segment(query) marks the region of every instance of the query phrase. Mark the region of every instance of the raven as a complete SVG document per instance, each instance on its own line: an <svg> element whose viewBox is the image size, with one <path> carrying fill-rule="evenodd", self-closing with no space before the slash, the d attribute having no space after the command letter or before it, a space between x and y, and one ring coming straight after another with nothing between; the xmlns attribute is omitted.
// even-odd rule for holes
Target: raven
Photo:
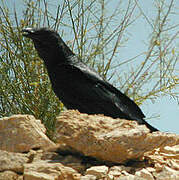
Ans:
<svg viewBox="0 0 179 180"><path fill-rule="evenodd" d="M145 116L139 107L128 97L110 84L106 81L93 69L89 67L80 60L70 49L61 38L58 33L54 31L47 28L27 28L22 31L24 36L29 38L33 40L34 45L41 59L43 59L45 66L46 66L53 90L57 96L63 103L67 109L78 109L81 113L94 114L102 114L115 118L123 118L129 120L136 120L140 124L145 124L149 128L151 132L158 131L157 129L153 127L144 120Z"/></svg>

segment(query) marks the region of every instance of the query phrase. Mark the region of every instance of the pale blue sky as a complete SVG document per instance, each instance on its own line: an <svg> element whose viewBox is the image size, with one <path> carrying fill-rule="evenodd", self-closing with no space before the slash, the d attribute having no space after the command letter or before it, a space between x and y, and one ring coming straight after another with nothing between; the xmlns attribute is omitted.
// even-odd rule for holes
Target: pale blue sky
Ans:
<svg viewBox="0 0 179 180"><path fill-rule="evenodd" d="M174 100L170 97L160 97L153 103L150 101L145 102L141 107L142 110L146 116L147 117L151 116L152 115L160 115L160 117L151 120L148 122L160 130L166 132L171 132L179 134L179 106L175 100ZM150 27L146 26L145 21L145 19L141 17L136 23L130 31L130 39L126 45L125 43L125 48L123 48L121 53L120 54L120 59L129 59L136 56L137 55L141 52L144 52L146 47L145 47L144 43L149 36L150 31ZM156 12L153 5L153 2L157 2L155 0L147 1L142 0L138 0L140 6L147 16L147 17L151 18L155 16ZM10 8L11 7L13 6L15 1L16 7L21 12L22 8L21 0L17 1L13 0L7 0L6 2ZM171 22L176 23L174 24L179 24L179 20L178 22L179 17L177 15L173 15L172 17L171 15ZM111 7L112 9L116 7L116 2L118 1L111 0L110 6L108 10L109 12ZM175 7L176 5L179 9L179 1L175 0ZM176 67L179 71L179 61ZM55 4L56 0L52 0L51 3ZM179 92L179 86L176 91ZM177 45L179 45L178 39L177 41ZM123 0L123 3L127 1Z"/></svg>

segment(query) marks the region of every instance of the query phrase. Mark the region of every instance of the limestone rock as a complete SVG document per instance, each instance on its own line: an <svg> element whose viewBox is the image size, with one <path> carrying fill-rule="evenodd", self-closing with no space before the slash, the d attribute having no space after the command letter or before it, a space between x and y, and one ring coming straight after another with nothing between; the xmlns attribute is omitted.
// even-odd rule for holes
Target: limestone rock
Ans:
<svg viewBox="0 0 179 180"><path fill-rule="evenodd" d="M179 140L179 136L172 134L168 134L160 132L150 133L148 129L143 125L138 125L137 122L133 121L119 119L115 119L101 115L92 115L82 114L77 111L72 110L70 111L66 111L57 118L57 132L56 139L58 143L62 144L64 143L79 152L87 156L91 156L101 160L119 163L123 163L132 159L138 159L143 157L144 153L152 150L155 148L163 147L169 145L175 145L178 140Z"/></svg>
<svg viewBox="0 0 179 180"><path fill-rule="evenodd" d="M19 153L8 152L0 150L0 172L10 170L18 173L22 173L23 171L23 164L27 163L28 162L28 158L27 155Z"/></svg>
<svg viewBox="0 0 179 180"><path fill-rule="evenodd" d="M58 130L57 139L60 143L55 146L44 134L45 130L43 126L32 116L23 115L13 116L9 118L2 118L0 121L0 147L6 148L6 151L0 149L0 180L9 180L13 179L20 180L92 180L155 180L179 180L179 140L178 135L158 132L156 133L149 133L149 130L144 126L139 126L136 122L110 118L99 115L90 116L86 114L81 114L75 111L66 111L58 121ZM12 152L8 152L7 150L16 151L20 149L18 143L24 144L29 148L21 148L22 152L27 149L29 151L22 153ZM40 147L34 139L36 136ZM44 147L50 147L48 150ZM122 157L126 155L128 158ZM115 162L121 162L120 164ZM30 148L35 147L35 149Z"/></svg>
<svg viewBox="0 0 179 180"><path fill-rule="evenodd" d="M145 158L149 159L151 162L155 163L155 166L156 170L160 171L163 167L163 165L165 165L173 169L178 170L179 170L179 156L178 149L179 151L179 147L178 145L176 146L170 146L172 147L167 146L163 148L154 149L153 151L145 153ZM170 152L169 150L170 148Z"/></svg>
<svg viewBox="0 0 179 180"><path fill-rule="evenodd" d="M131 167L126 167L122 165L120 166L114 166L109 169L108 176L110 176L112 178L118 178L122 176L123 175L129 175L131 170Z"/></svg>
<svg viewBox="0 0 179 180"><path fill-rule="evenodd" d="M142 168L144 169L140 169L142 170L136 172L135 175L143 178L149 180L154 180L154 178L152 174L146 169Z"/></svg>
<svg viewBox="0 0 179 180"><path fill-rule="evenodd" d="M169 179L175 180L179 180L179 145L175 145L177 146L167 146L163 148L159 148L145 154L145 158L149 159L154 165L154 167L151 173L152 173L155 178L153 179L162 180L171 180Z"/></svg>
<svg viewBox="0 0 179 180"><path fill-rule="evenodd" d="M108 173L108 176L111 178L109 179L119 178L122 174L122 172L120 166L115 166L111 167Z"/></svg>
<svg viewBox="0 0 179 180"><path fill-rule="evenodd" d="M155 179L160 180L179 180L179 171L177 171L166 166L163 166L162 170L159 172L154 172L153 174L155 178Z"/></svg>
<svg viewBox="0 0 179 180"><path fill-rule="evenodd" d="M97 177L93 175L84 175L86 176L81 176L80 180L97 180Z"/></svg>
<svg viewBox="0 0 179 180"><path fill-rule="evenodd" d="M78 172L71 168L66 166L64 166L60 163L52 163L44 161L40 161L29 164L25 164L24 167L24 179L27 180L34 180L38 179L49 180L57 180L55 179L64 180L80 180L81 175Z"/></svg>
<svg viewBox="0 0 179 180"><path fill-rule="evenodd" d="M106 166L94 166L92 167L87 169L86 171L86 175L92 175L97 177L97 179L101 179L100 178L102 179L107 177L108 169L108 167Z"/></svg>
<svg viewBox="0 0 179 180"><path fill-rule="evenodd" d="M3 171L5 172L0 172L0 180L23 180L23 176L21 176L12 171Z"/></svg>
<svg viewBox="0 0 179 180"><path fill-rule="evenodd" d="M24 152L28 151L33 148L43 148L56 145L51 141L49 140L45 133L46 130L40 120L35 120L34 116L28 115L14 115L10 117L5 117L0 119L0 149L3 150L14 152Z"/></svg>

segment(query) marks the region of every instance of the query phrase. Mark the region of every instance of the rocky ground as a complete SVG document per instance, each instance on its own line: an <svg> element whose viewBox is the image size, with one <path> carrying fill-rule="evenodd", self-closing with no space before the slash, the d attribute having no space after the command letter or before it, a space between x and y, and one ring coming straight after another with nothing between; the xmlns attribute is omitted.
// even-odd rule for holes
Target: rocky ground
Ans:
<svg viewBox="0 0 179 180"><path fill-rule="evenodd" d="M139 125L135 122L121 119L114 119L100 115L92 115L82 114L77 111L64 111L57 119L56 143L52 142L45 134L46 130L41 121L36 119L30 115L16 115L9 117L0 118L0 180L76 180L145 180L179 180L179 135L168 133L158 132L150 133L148 129L143 125Z"/></svg>

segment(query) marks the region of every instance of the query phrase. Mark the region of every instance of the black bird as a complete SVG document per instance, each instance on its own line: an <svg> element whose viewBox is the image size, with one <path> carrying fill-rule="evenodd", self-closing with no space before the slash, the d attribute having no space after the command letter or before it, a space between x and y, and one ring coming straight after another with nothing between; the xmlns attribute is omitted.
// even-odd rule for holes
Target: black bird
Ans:
<svg viewBox="0 0 179 180"><path fill-rule="evenodd" d="M43 28L35 29L31 28L27 28L23 30L23 36L27 37L33 40L36 49L39 55L43 60L47 69L49 77L51 81L52 87L54 91L57 96L63 103L67 109L78 109L81 113L94 114L103 114L115 118L122 118L130 120L136 120L140 124L144 124L152 131L150 132L159 131L153 127L144 120L144 115L140 108L128 97L110 84L106 81L93 69L89 67L80 60L70 49L61 38L58 33L54 31L47 28Z"/></svg>

